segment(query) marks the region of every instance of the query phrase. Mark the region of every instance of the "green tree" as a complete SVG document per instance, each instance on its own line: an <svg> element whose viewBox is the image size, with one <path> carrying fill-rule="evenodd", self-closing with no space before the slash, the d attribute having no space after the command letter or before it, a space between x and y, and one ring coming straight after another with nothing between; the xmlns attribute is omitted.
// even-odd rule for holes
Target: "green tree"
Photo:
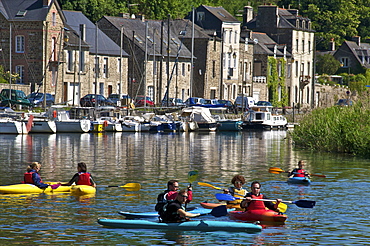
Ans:
<svg viewBox="0 0 370 246"><path fill-rule="evenodd" d="M328 54L323 54L325 55L321 55L317 56L316 67L316 72L319 74L326 74L330 75L335 74L340 67L340 62L333 57L335 56Z"/></svg>

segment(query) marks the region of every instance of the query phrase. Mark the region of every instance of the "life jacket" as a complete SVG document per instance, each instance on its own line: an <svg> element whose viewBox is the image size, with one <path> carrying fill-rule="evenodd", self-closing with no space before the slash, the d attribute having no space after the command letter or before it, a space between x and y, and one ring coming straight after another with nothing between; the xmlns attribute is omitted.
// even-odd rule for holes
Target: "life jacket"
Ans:
<svg viewBox="0 0 370 246"><path fill-rule="evenodd" d="M170 191L167 190L161 193L157 196L157 204L155 206L155 211L157 211L159 215L160 214L163 212L163 208L168 202L165 198L166 194Z"/></svg>
<svg viewBox="0 0 370 246"><path fill-rule="evenodd" d="M91 177L90 173L86 172L82 172L80 173L79 174L79 178L77 184L78 185L87 185L91 186L92 185L90 179L90 175Z"/></svg>
<svg viewBox="0 0 370 246"><path fill-rule="evenodd" d="M35 172L28 172L24 173L24 183L27 184L34 184L33 178L32 177L33 173L37 173ZM40 178L40 182L42 182L41 177Z"/></svg>
<svg viewBox="0 0 370 246"><path fill-rule="evenodd" d="M265 205L263 201L251 201L248 207L247 206L247 210L264 210L266 209ZM251 198L254 199L263 199L263 194L260 193L259 196L253 195L252 193Z"/></svg>
<svg viewBox="0 0 370 246"><path fill-rule="evenodd" d="M295 169L293 172L295 173L294 176L295 177L305 177L305 170L303 169Z"/></svg>
<svg viewBox="0 0 370 246"><path fill-rule="evenodd" d="M235 197L240 197L240 199L237 199L233 201L229 201L228 204L239 204L243 201L243 197L246 195L247 191L244 189L243 188L239 189L238 189L234 187L230 187L230 190L234 191L232 193L232 195ZM237 194L239 195L234 195Z"/></svg>
<svg viewBox="0 0 370 246"><path fill-rule="evenodd" d="M167 211L167 208L170 204L175 203L179 203L175 200L170 200L172 201L168 201L162 208L160 214L159 212L159 217L160 221L167 222L177 222L186 221L186 219L181 217L177 212L178 211L175 211L171 213ZM184 210L186 209L181 205L180 204L180 208Z"/></svg>

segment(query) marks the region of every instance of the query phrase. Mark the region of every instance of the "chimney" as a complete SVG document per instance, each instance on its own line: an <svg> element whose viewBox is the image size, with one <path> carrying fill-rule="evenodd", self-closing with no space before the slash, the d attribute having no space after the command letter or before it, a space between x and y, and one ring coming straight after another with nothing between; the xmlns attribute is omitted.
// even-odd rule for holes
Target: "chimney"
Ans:
<svg viewBox="0 0 370 246"><path fill-rule="evenodd" d="M299 12L299 10L297 9L288 9L288 10L292 15L297 17Z"/></svg>
<svg viewBox="0 0 370 246"><path fill-rule="evenodd" d="M329 51L335 51L335 44L334 39L333 37L329 43Z"/></svg>
<svg viewBox="0 0 370 246"><path fill-rule="evenodd" d="M356 37L352 37L352 41L356 42L358 46L361 46L361 37L359 36L354 36Z"/></svg>
<svg viewBox="0 0 370 246"><path fill-rule="evenodd" d="M253 8L250 6L244 6L243 17L243 24L245 24L251 20L253 19Z"/></svg>
<svg viewBox="0 0 370 246"><path fill-rule="evenodd" d="M48 7L51 1L52 0L43 0L43 7Z"/></svg>

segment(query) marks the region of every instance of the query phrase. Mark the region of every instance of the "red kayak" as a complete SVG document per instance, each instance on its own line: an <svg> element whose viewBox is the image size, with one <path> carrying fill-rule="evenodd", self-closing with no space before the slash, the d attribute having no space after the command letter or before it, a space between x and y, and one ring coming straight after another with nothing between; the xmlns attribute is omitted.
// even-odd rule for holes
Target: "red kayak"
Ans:
<svg viewBox="0 0 370 246"><path fill-rule="evenodd" d="M200 204L203 208L212 209L219 206L226 205L227 209L235 208L237 209L239 208L240 210L240 204L228 204L212 203L208 203L202 202L204 203L200 203Z"/></svg>
<svg viewBox="0 0 370 246"><path fill-rule="evenodd" d="M279 213L272 210L264 210L260 209L262 210L252 210L243 212L241 211L233 211L229 212L229 217L233 219L236 219L246 221L253 221L270 222L274 222L283 223L287 219L287 215L283 214L279 214Z"/></svg>

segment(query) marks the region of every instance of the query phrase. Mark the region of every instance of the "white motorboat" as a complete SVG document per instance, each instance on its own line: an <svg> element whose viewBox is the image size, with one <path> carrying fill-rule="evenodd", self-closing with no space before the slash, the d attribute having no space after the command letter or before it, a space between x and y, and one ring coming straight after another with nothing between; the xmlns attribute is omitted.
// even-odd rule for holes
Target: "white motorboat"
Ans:
<svg viewBox="0 0 370 246"><path fill-rule="evenodd" d="M52 120L42 113L25 113L24 117L23 122L27 122L27 121L31 115L35 118L33 118L33 123L31 128L30 133L56 133L57 129L56 128L56 124L54 120Z"/></svg>
<svg viewBox="0 0 370 246"><path fill-rule="evenodd" d="M196 130L199 131L216 131L218 126L218 124L211 114L209 108L200 107L194 106L195 107L190 107L182 109L181 117L186 120L184 121L192 122L196 122L198 127Z"/></svg>
<svg viewBox="0 0 370 246"><path fill-rule="evenodd" d="M26 125L24 122L15 120L11 118L0 118L0 134L28 134L29 130L28 130Z"/></svg>
<svg viewBox="0 0 370 246"><path fill-rule="evenodd" d="M286 118L282 115L273 114L272 111L272 106L255 106L257 107L253 107L245 113L243 123L243 129L264 129L268 130L275 129L286 129L287 123L287 122Z"/></svg>
<svg viewBox="0 0 370 246"><path fill-rule="evenodd" d="M90 130L91 125L91 121L87 119L70 119L69 114L63 107L58 107L55 105L49 109L49 117L52 117L55 121L56 125L57 133L82 133L89 132Z"/></svg>

